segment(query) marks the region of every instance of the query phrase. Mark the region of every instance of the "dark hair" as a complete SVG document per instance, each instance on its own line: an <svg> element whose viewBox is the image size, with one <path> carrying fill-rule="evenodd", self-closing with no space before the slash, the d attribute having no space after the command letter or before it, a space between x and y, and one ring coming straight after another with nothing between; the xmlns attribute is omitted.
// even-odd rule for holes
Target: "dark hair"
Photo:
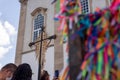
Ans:
<svg viewBox="0 0 120 80"><path fill-rule="evenodd" d="M48 72L44 70L43 73L42 77L41 75L41 80L47 80L45 79L49 76Z"/></svg>
<svg viewBox="0 0 120 80"><path fill-rule="evenodd" d="M19 65L15 72L14 72L13 76L11 80L31 80L32 75L32 71L30 65L26 63L22 63L24 64Z"/></svg>
<svg viewBox="0 0 120 80"><path fill-rule="evenodd" d="M55 70L55 75L54 73L56 79L57 78L59 77L59 70Z"/></svg>
<svg viewBox="0 0 120 80"><path fill-rule="evenodd" d="M7 70L12 72L16 72L15 71L17 67L16 65L12 63L9 63L7 64L1 68L2 71Z"/></svg>

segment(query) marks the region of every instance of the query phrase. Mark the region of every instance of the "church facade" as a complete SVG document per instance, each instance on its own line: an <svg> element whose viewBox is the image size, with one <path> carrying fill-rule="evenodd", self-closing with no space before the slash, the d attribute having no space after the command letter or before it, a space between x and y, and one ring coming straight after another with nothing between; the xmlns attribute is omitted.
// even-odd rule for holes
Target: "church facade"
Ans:
<svg viewBox="0 0 120 80"><path fill-rule="evenodd" d="M43 38L46 38L52 35L56 34L57 36L57 37L54 41L53 39L49 45L52 45L50 46L45 47L48 42L47 39L43 44L41 56L41 70L47 70L50 75L51 78L51 80L54 75L54 71L57 70L61 71L65 66L66 64L66 58L67 56L65 48L66 48L66 44L60 44L60 40L62 35L60 34L62 33L57 31L57 27L59 26L59 22L55 22L53 18L56 13L56 4L51 4L52 1L50 0L19 0L20 4L21 4L20 15L19 25L17 43L16 52L15 63L18 65L22 63L29 63L31 67L33 72L33 77L32 75L33 80L37 80L38 72L38 63L39 49L37 51L35 47L36 45L31 46L33 47L29 47L29 43L32 42L37 41L38 39L38 38L42 32L42 28L44 28L44 33ZM82 10L85 14L86 13L92 12L97 8L95 7L104 8L110 5L111 0L80 0L82 8ZM36 56L37 54L38 56Z"/></svg>

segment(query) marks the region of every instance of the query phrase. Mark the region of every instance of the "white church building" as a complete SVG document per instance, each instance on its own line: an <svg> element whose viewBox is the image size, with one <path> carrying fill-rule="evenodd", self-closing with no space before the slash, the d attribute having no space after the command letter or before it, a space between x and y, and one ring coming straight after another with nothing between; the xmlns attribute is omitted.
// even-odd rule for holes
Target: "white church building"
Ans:
<svg viewBox="0 0 120 80"><path fill-rule="evenodd" d="M18 34L17 41L16 54L15 59L15 63L18 65L22 63L26 63L30 64L31 67L34 74L33 74L32 78L34 78L31 80L37 80L38 76L38 59L36 56L36 52L39 54L39 50L37 51L36 50L34 45L31 47L28 46L30 42L32 42L36 41L39 36L40 36L41 32L41 27L44 27L44 33L43 37L45 38L55 34L57 35L57 37L54 41L53 39L49 45L52 45L47 47L46 48L46 43L48 43L48 41L43 42L43 48L41 49L45 49L42 51L41 58L41 65L42 69L47 70L50 75L50 79L52 80L52 79L54 75L54 71L57 70L62 71L66 64L66 56L67 58L66 49L66 44L60 44L60 40L62 35L60 34L62 33L57 31L57 27L59 26L59 22L55 22L53 18L56 13L56 4L51 5L53 4L50 3L54 0L19 0L20 4L21 2L20 16ZM92 12L97 8L95 7L104 8L110 5L110 1L112 0L80 0L82 7L82 11L86 13Z"/></svg>

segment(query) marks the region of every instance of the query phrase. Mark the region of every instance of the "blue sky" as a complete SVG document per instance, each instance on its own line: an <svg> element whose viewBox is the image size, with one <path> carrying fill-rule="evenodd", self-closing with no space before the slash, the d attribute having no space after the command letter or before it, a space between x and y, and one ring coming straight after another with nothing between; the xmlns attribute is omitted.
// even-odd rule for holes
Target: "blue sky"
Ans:
<svg viewBox="0 0 120 80"><path fill-rule="evenodd" d="M14 62L15 56L16 45L17 35L18 26L19 22L20 6L19 0L0 0L0 68L6 64L12 62Z"/></svg>

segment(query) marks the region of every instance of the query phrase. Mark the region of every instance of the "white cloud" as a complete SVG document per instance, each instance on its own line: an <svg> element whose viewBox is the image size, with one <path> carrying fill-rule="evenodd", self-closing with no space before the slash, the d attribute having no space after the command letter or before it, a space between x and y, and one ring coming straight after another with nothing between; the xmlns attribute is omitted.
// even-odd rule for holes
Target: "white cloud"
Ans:
<svg viewBox="0 0 120 80"><path fill-rule="evenodd" d="M16 38L17 31L16 30L13 25L12 25L7 21L3 22L3 24L0 20L0 59L4 57L5 53L6 55L12 47L12 40Z"/></svg>
<svg viewBox="0 0 120 80"><path fill-rule="evenodd" d="M11 37L16 35L17 33L17 32L13 25L12 25L7 21L6 20L3 24L0 20L0 46L3 46L10 45L11 42L9 41L12 40Z"/></svg>
<svg viewBox="0 0 120 80"><path fill-rule="evenodd" d="M5 46L10 44L10 37L2 23L1 21L0 24L0 46Z"/></svg>
<svg viewBox="0 0 120 80"><path fill-rule="evenodd" d="M0 47L0 60L7 52L8 54L9 50L13 47L11 46L10 46L6 48L4 47Z"/></svg>
<svg viewBox="0 0 120 80"><path fill-rule="evenodd" d="M4 22L4 27L5 27L9 35L16 35L17 31L15 29L13 25L12 25L7 21Z"/></svg>

